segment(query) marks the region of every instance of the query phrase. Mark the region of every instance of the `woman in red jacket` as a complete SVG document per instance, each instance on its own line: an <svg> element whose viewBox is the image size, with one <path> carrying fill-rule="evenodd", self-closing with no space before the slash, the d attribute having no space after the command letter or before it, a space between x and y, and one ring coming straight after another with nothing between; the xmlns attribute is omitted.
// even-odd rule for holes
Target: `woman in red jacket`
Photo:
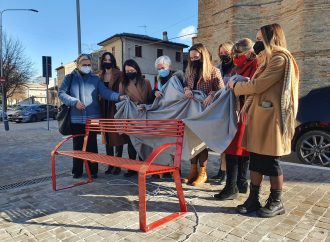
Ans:
<svg viewBox="0 0 330 242"><path fill-rule="evenodd" d="M241 145L246 125L245 118L241 116L239 119L237 132L232 142L224 152L226 157L227 167L227 178L225 188L213 196L219 200L228 200L236 198L239 193L247 193L248 186L247 177L249 154ZM238 41L232 48L232 55L235 66L231 74L234 79L234 75L238 75L249 78L252 78L257 68L257 61L253 52L253 41L247 38L245 38ZM239 96L239 110L244 106L244 96Z"/></svg>

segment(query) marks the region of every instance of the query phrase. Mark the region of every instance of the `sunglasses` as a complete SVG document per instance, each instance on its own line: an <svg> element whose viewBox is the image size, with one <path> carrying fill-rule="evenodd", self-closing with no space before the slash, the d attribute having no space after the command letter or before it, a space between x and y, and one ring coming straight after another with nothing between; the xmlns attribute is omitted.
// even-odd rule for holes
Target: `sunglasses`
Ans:
<svg viewBox="0 0 330 242"><path fill-rule="evenodd" d="M90 67L92 65L90 64L83 64L82 66L86 67Z"/></svg>

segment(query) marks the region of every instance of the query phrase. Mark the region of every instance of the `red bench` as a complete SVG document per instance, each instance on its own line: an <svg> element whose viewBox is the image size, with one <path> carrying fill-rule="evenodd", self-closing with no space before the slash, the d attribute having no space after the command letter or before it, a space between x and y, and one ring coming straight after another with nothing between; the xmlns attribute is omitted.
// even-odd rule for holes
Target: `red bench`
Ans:
<svg viewBox="0 0 330 242"><path fill-rule="evenodd" d="M179 170L181 161L182 150L184 130L184 123L180 120L164 120L118 119L89 119L86 124L85 134L77 135L73 135L65 139L55 146L51 153L52 173L52 181L53 191L61 190L93 182L87 161L99 163L136 171L138 172L139 202L139 213L140 229L145 232L155 228L180 216L187 212L187 208L181 183ZM156 148L152 152L145 161L140 161L94 153L88 152L86 150L88 137L90 132L98 132L128 134L152 136L163 136L172 137L176 142L163 144ZM167 216L159 220L147 225L146 210L146 176L154 174L162 174L164 173L172 173L175 183L179 201L180 211ZM85 168L88 176L88 180L84 182L80 182L66 187L57 188L56 183L56 179L55 158L57 155L78 158L84 160ZM157 164L153 164L153 161L165 150L173 146L176 148L174 158L173 166L169 166ZM82 151L60 151L59 148L67 141L76 136L84 136L84 142Z"/></svg>

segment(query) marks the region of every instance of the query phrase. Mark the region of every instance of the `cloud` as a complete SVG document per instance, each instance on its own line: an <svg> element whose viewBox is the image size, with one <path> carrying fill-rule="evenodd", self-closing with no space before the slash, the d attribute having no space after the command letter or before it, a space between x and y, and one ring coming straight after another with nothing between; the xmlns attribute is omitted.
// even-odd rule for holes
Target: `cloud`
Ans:
<svg viewBox="0 0 330 242"><path fill-rule="evenodd" d="M183 36L179 38L182 40L191 40L192 36L193 37L197 35L193 33L197 33L197 30L195 26L191 25L192 26L189 26L185 28L184 28L180 31L179 36Z"/></svg>

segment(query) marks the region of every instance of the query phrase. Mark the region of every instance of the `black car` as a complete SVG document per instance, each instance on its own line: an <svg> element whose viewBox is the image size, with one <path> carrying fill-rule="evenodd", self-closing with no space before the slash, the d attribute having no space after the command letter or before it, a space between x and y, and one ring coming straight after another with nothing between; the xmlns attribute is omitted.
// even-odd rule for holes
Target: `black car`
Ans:
<svg viewBox="0 0 330 242"><path fill-rule="evenodd" d="M297 116L297 120L299 124L296 128L292 144L293 144L293 150L296 151L298 158L303 162L310 164L330 167L330 86L326 87L315 89L310 92L299 100L299 107Z"/></svg>
<svg viewBox="0 0 330 242"><path fill-rule="evenodd" d="M16 123L23 122L34 122L43 120L47 119L47 105L44 104L31 104L33 105L28 105L20 107L17 111L13 113L8 115L8 119L11 121L18 122ZM49 107L49 118L56 119L57 112L57 108L51 105L48 105Z"/></svg>

